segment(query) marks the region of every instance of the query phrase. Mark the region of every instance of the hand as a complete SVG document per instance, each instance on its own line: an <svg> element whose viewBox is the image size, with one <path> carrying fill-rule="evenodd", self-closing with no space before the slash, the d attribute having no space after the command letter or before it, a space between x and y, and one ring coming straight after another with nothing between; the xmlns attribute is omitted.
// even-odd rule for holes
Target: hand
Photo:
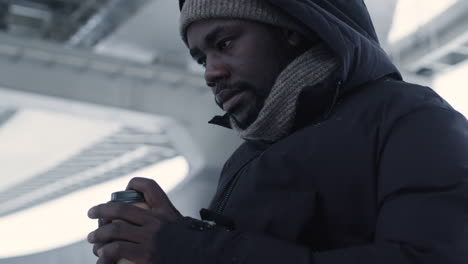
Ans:
<svg viewBox="0 0 468 264"><path fill-rule="evenodd" d="M94 207L89 210L88 215L91 219L101 219L98 229L88 235L88 241L94 245L93 251L99 258L97 263L102 264L114 264L120 259L125 258L137 264L145 264L154 263L157 252L155 240L158 232L165 224L173 222L183 217L175 208L159 185L153 180L141 178L133 178L127 186L127 190L132 189L143 193L146 203L152 208L149 210L142 209L130 204L120 203L108 203L99 205Z"/></svg>

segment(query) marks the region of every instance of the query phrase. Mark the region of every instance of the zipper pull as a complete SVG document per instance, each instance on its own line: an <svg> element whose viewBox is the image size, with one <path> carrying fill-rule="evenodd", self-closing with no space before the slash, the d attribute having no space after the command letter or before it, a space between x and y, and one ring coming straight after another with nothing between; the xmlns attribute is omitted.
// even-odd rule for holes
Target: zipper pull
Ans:
<svg viewBox="0 0 468 264"><path fill-rule="evenodd" d="M203 221L212 222L216 223L216 225L220 225L226 227L229 231L235 230L235 224L233 220L228 217L216 213L210 210L204 208L200 210L200 215Z"/></svg>

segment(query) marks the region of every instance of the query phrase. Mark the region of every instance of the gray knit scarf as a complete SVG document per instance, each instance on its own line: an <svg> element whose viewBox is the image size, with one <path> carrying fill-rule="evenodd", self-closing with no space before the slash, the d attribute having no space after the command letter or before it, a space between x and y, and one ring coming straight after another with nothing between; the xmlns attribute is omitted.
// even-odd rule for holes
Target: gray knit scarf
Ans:
<svg viewBox="0 0 468 264"><path fill-rule="evenodd" d="M322 81L326 78L336 69L338 64L336 59L331 53L323 44L318 44L301 55L290 63L279 75L256 120L245 129L240 128L236 123L234 119L230 120L232 128L238 133L240 137L246 140L262 140L270 142L275 142L289 135L293 127L296 113L296 108L299 95L302 89L307 86L312 86Z"/></svg>

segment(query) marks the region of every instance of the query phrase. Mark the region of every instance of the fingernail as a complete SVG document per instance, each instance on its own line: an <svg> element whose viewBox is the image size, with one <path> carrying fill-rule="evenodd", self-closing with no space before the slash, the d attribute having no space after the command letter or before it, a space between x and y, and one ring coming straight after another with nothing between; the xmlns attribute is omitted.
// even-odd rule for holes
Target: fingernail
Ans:
<svg viewBox="0 0 468 264"><path fill-rule="evenodd" d="M100 258L102 255L102 249L98 249L100 250L97 250L97 253Z"/></svg>
<svg viewBox="0 0 468 264"><path fill-rule="evenodd" d="M94 207L90 209L89 209L88 213L88 217L93 218L94 218L95 214L95 207Z"/></svg>
<svg viewBox="0 0 468 264"><path fill-rule="evenodd" d="M88 242L92 243L93 241L94 243L94 238L95 232L94 231L90 233L89 233L87 237Z"/></svg>

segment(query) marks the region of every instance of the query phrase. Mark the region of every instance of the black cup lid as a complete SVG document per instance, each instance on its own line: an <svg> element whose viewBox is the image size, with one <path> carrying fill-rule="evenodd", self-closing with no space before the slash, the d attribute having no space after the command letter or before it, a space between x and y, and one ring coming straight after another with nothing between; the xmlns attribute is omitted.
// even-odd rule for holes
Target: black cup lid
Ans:
<svg viewBox="0 0 468 264"><path fill-rule="evenodd" d="M125 191L121 191L112 193L111 197L111 201L114 202L136 203L139 202L145 202L144 195L140 192L132 190L129 190Z"/></svg>

